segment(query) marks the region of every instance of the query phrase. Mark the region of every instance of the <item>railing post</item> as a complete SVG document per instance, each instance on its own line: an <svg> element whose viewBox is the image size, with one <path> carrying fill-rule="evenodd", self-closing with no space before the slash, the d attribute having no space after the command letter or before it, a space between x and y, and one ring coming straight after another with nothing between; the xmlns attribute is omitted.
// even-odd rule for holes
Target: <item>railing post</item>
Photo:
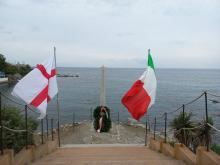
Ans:
<svg viewBox="0 0 220 165"><path fill-rule="evenodd" d="M145 136L145 146L147 146L147 136L148 132L147 127L147 121L148 123L147 118L147 114L146 116L146 126L145 131L146 129Z"/></svg>
<svg viewBox="0 0 220 165"><path fill-rule="evenodd" d="M43 128L43 119L41 119L41 142L43 145L44 141L43 135L44 137Z"/></svg>
<svg viewBox="0 0 220 165"><path fill-rule="evenodd" d="M51 130L52 142L54 140L53 135L53 118L51 118Z"/></svg>
<svg viewBox="0 0 220 165"><path fill-rule="evenodd" d="M46 115L46 123L47 135L47 140L49 135L48 126L48 115Z"/></svg>
<svg viewBox="0 0 220 165"><path fill-rule="evenodd" d="M2 96L0 91L0 127L1 125L0 132L0 141L1 153L3 156L3 131L2 118Z"/></svg>
<svg viewBox="0 0 220 165"><path fill-rule="evenodd" d="M205 96L205 104L206 118L206 141L207 151L209 151L209 139L208 126L209 128L208 123L208 107L207 96L207 92L204 92Z"/></svg>
<svg viewBox="0 0 220 165"><path fill-rule="evenodd" d="M117 122L119 125L119 110L118 113L117 118Z"/></svg>
<svg viewBox="0 0 220 165"><path fill-rule="evenodd" d="M27 118L27 105L25 105L25 123L26 135L25 133L26 139L26 149L28 149L28 131Z"/></svg>
<svg viewBox="0 0 220 165"><path fill-rule="evenodd" d="M167 141L167 112L165 112L165 133L164 131L165 135L165 144Z"/></svg>
<svg viewBox="0 0 220 165"><path fill-rule="evenodd" d="M183 107L182 111L183 115L183 119L185 119L185 105L183 103L182 109Z"/></svg>
<svg viewBox="0 0 220 165"><path fill-rule="evenodd" d="M73 120L72 124L74 127L75 123L75 113L73 111Z"/></svg>
<svg viewBox="0 0 220 165"><path fill-rule="evenodd" d="M148 124L148 128L150 132L150 121L149 123L150 119L149 121L150 116L149 118L150 115L147 116Z"/></svg>
<svg viewBox="0 0 220 165"><path fill-rule="evenodd" d="M92 106L90 109L90 117L91 123L93 121L93 117L92 110Z"/></svg>
<svg viewBox="0 0 220 165"><path fill-rule="evenodd" d="M156 118L155 116L154 123L154 141L155 139L156 127Z"/></svg>
<svg viewBox="0 0 220 165"><path fill-rule="evenodd" d="M57 128L58 126L58 145L60 148L60 123L58 118Z"/></svg>

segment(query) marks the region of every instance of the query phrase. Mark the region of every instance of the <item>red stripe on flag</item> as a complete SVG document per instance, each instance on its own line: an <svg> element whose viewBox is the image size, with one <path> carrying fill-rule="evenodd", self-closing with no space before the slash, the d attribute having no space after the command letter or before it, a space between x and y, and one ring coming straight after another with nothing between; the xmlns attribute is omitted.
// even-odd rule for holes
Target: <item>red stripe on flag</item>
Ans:
<svg viewBox="0 0 220 165"><path fill-rule="evenodd" d="M38 64L37 67L41 72L44 77L48 79L50 78L50 76L47 72L45 68L42 64Z"/></svg>
<svg viewBox="0 0 220 165"><path fill-rule="evenodd" d="M48 94L47 98L47 102L48 102L52 99L51 98Z"/></svg>
<svg viewBox="0 0 220 165"><path fill-rule="evenodd" d="M38 64L37 67L45 78L50 79L50 78L55 76L57 71L55 70L57 69L53 69L51 70L51 74L48 74L45 68L42 64Z"/></svg>
<svg viewBox="0 0 220 165"><path fill-rule="evenodd" d="M50 77L54 77L57 73L56 69L52 69L51 72L51 73Z"/></svg>
<svg viewBox="0 0 220 165"><path fill-rule="evenodd" d="M151 100L150 96L147 93L143 86L144 86L144 84L141 80L137 80L132 86L129 90L123 97L121 101L124 106L126 107L133 117L134 119L138 120L146 113Z"/></svg>
<svg viewBox="0 0 220 165"><path fill-rule="evenodd" d="M49 83L36 97L32 100L30 104L34 106L34 107L38 107L46 98L48 103L51 99L49 95L48 96L49 85L48 87ZM52 69L51 71L51 75L47 73L46 69L45 68L42 64L38 64L37 67L44 77L49 80L52 77L56 75L56 69Z"/></svg>
<svg viewBox="0 0 220 165"><path fill-rule="evenodd" d="M46 98L47 100L48 94L48 85L34 98L30 104L34 106L34 107L38 107Z"/></svg>

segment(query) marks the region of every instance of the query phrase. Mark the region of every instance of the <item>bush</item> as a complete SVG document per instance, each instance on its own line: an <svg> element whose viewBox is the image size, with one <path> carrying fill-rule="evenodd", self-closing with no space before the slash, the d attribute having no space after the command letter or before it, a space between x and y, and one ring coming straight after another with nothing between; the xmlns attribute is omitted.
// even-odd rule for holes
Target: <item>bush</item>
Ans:
<svg viewBox="0 0 220 165"><path fill-rule="evenodd" d="M12 107L8 107L3 110L2 108L2 122L3 126L7 127L11 129L20 130L24 130L25 128L25 119L23 114L21 114L17 108ZM5 148L14 149L16 153L17 152L24 147L26 143L25 132L13 132L6 129L3 129L3 147ZM28 117L28 123L27 121L28 129L28 130L33 131L34 131L37 129L38 125L37 121L30 117ZM28 144L34 144L33 137L33 135L29 133L28 134Z"/></svg>
<svg viewBox="0 0 220 165"><path fill-rule="evenodd" d="M6 61L6 57L5 59L4 55L0 54L0 71L2 71L6 73L8 75L13 75L17 73L18 73L23 76L24 76L32 70L31 66L27 64L22 64L18 63L16 64L12 64Z"/></svg>
<svg viewBox="0 0 220 165"><path fill-rule="evenodd" d="M219 155L220 155L220 146L216 144L213 144L211 147L212 150Z"/></svg>

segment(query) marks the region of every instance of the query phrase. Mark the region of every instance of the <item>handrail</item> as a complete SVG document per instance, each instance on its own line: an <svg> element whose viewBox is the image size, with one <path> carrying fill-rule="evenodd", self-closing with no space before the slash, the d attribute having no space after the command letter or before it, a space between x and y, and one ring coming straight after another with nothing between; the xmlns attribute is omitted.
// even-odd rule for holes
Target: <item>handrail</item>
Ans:
<svg viewBox="0 0 220 165"><path fill-rule="evenodd" d="M3 128L10 131L15 132L26 132L26 130L20 130L9 128L5 126L0 126L0 129L2 127Z"/></svg>
<svg viewBox="0 0 220 165"><path fill-rule="evenodd" d="M215 130L220 133L220 130L215 127L209 123L206 124Z"/></svg>
<svg viewBox="0 0 220 165"><path fill-rule="evenodd" d="M207 92L207 94L212 96L215 97L220 97L220 95L213 94L209 92Z"/></svg>
<svg viewBox="0 0 220 165"><path fill-rule="evenodd" d="M1 95L7 99L13 102L14 103L19 104L17 105L25 106L25 104L20 103L12 99L1 92Z"/></svg>
<svg viewBox="0 0 220 165"><path fill-rule="evenodd" d="M187 105L191 104L201 98L205 93L204 91L202 94L191 101L187 103L186 103L183 105Z"/></svg>

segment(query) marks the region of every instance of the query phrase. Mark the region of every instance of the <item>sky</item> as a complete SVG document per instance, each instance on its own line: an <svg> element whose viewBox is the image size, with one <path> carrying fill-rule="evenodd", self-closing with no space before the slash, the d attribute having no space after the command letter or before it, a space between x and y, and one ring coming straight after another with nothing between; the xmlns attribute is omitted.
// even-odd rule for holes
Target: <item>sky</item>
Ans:
<svg viewBox="0 0 220 165"><path fill-rule="evenodd" d="M4 54L8 61L14 63L27 63L34 66L53 54L53 46L56 46L57 52L57 65L64 67L98 67L102 65L109 67L142 68L146 66L147 54L147 49L150 48L156 68L220 68L220 0L6 0L0 0L0 54Z"/></svg>

